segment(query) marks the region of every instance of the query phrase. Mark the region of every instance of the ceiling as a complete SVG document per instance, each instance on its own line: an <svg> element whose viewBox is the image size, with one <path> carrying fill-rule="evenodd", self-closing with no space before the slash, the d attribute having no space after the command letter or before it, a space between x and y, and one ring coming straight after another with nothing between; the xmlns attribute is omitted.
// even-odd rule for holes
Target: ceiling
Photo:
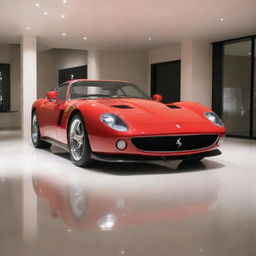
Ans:
<svg viewBox="0 0 256 256"><path fill-rule="evenodd" d="M21 35L25 33L37 34L40 45L50 48L62 48L85 49L94 48L98 49L121 48L129 48L148 49L176 44L184 40L200 40L215 41L247 35L256 34L256 0L250 0L129 0L63 0L46 0L0 0L0 43L19 43ZM65 15L64 19L60 15Z"/></svg>

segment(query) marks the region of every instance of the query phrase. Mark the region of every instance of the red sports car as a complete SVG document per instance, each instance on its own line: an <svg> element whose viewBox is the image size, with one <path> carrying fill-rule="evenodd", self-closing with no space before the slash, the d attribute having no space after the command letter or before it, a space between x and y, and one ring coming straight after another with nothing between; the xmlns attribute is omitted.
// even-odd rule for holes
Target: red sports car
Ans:
<svg viewBox="0 0 256 256"><path fill-rule="evenodd" d="M72 161L79 166L87 166L94 160L122 162L127 161L141 161L161 159L200 159L204 157L218 155L222 153L216 148L220 145L226 130L221 120L212 110L205 106L194 102L179 102L167 104L161 103L161 95L154 95L153 99L148 96L136 86L130 82L116 81L84 80L73 80L60 85L53 91L48 92L45 99L39 99L32 105L32 120L31 135L33 144L37 148L50 147L51 144L55 144L69 151Z"/></svg>

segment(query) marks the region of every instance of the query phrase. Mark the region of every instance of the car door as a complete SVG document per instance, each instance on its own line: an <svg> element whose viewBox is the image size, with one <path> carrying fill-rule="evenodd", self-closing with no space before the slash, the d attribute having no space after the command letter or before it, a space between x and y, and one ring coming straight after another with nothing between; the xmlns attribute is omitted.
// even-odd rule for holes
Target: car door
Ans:
<svg viewBox="0 0 256 256"><path fill-rule="evenodd" d="M61 101L57 101L53 99L47 100L43 108L44 108L42 112L41 110L42 115L42 119L43 119L45 124L44 126L44 130L43 135L52 139L57 140L57 129L59 117L61 111L64 104L66 100L66 96L68 88L68 82L57 87L56 90L58 92L58 96L57 96L60 100Z"/></svg>

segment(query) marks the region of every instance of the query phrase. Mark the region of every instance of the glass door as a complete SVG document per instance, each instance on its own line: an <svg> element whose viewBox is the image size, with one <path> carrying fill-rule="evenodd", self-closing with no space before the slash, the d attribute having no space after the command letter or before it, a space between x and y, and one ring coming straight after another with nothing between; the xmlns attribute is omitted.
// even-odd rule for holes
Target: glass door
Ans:
<svg viewBox="0 0 256 256"><path fill-rule="evenodd" d="M251 134L251 68L252 46L251 39L245 39L247 40L232 41L223 44L223 65L222 88L222 117L226 127L228 135L242 136L249 137ZM254 126L254 134L256 137L256 126ZM256 119L256 114L254 110L254 119ZM256 100L256 89L254 92Z"/></svg>
<svg viewBox="0 0 256 256"><path fill-rule="evenodd" d="M256 39L254 36L254 44L252 46L252 52L253 72L254 70L253 79L253 91L252 89L253 94L252 98L253 102L252 104L253 108L252 121L252 135L255 139L256 137L256 46Z"/></svg>

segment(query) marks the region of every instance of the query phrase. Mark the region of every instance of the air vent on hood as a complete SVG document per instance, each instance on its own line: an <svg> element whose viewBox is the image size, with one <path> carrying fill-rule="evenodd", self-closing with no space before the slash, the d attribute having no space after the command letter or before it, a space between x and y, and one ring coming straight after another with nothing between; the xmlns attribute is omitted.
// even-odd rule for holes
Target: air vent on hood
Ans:
<svg viewBox="0 0 256 256"><path fill-rule="evenodd" d="M133 108L127 105L112 105L112 107L123 109L131 109Z"/></svg>
<svg viewBox="0 0 256 256"><path fill-rule="evenodd" d="M175 105L168 105L166 106L172 109L180 109L180 107Z"/></svg>

